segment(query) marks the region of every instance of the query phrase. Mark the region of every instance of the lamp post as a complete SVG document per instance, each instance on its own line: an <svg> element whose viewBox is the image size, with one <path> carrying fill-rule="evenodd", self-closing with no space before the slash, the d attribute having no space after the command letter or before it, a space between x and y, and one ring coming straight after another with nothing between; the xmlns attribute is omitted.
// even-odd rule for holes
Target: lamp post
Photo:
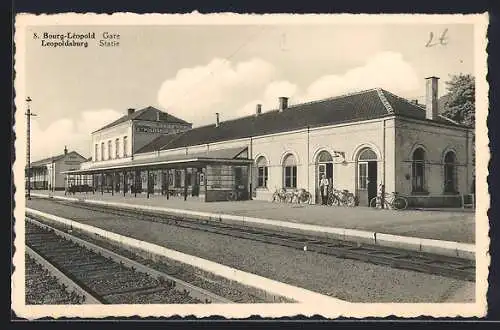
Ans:
<svg viewBox="0 0 500 330"><path fill-rule="evenodd" d="M30 121L32 116L36 116L36 114L32 113L30 107L31 99L29 96L26 98L27 106L27 111L25 114L27 117L27 172L28 182L27 199L30 200L31 198L31 174L30 153Z"/></svg>

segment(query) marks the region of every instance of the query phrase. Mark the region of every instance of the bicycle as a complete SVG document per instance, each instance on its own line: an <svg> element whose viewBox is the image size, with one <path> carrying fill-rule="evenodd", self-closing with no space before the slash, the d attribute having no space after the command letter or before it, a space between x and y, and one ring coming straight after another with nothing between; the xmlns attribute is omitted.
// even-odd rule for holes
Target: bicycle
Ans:
<svg viewBox="0 0 500 330"><path fill-rule="evenodd" d="M395 192L391 193L385 193L384 196L384 202L383 204L384 208L389 209L403 210L407 208L408 204L408 202L406 198L401 196L400 197L398 193ZM371 199L369 205L374 208L382 208L382 205L381 196L376 196Z"/></svg>
<svg viewBox="0 0 500 330"><path fill-rule="evenodd" d="M282 202L280 203L286 202L287 198L286 190L282 188L280 189L276 189L276 190L273 194L272 198L272 202Z"/></svg>
<svg viewBox="0 0 500 330"><path fill-rule="evenodd" d="M309 204L312 198L312 195L306 190L302 188L301 189L295 190L293 193L292 199L291 202L295 201L298 204L304 203Z"/></svg>
<svg viewBox="0 0 500 330"><path fill-rule="evenodd" d="M238 199L238 195L236 191L230 191L227 195L227 200L230 201L236 201Z"/></svg>
<svg viewBox="0 0 500 330"><path fill-rule="evenodd" d="M328 196L327 205L334 206L343 206L352 207L356 206L356 199L353 193L352 193L347 190L339 190L332 188L332 189L328 191Z"/></svg>

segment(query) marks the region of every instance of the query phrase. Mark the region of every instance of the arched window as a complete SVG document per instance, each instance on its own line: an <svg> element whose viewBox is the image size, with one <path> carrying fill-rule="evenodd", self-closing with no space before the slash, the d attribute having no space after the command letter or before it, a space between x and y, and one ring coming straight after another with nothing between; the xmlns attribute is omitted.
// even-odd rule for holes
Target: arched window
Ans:
<svg viewBox="0 0 500 330"><path fill-rule="evenodd" d="M332 162L333 160L333 159L330 153L326 151L321 151L317 157L317 163L323 163Z"/></svg>
<svg viewBox="0 0 500 330"><path fill-rule="evenodd" d="M371 149L370 148L366 148L364 149L363 149L358 158L358 160L363 161L373 160L377 160L377 156L375 152Z"/></svg>
<svg viewBox="0 0 500 330"><path fill-rule="evenodd" d="M283 161L284 185L285 188L296 188L297 186L297 170L296 161L295 157L291 154L288 154Z"/></svg>
<svg viewBox="0 0 500 330"><path fill-rule="evenodd" d="M425 152L422 148L418 148L413 152L412 161L412 192L425 192Z"/></svg>
<svg viewBox="0 0 500 330"><path fill-rule="evenodd" d="M265 188L267 187L268 173L268 166L266 158L262 156L257 159L256 163L257 171L257 187L260 188Z"/></svg>
<svg viewBox="0 0 500 330"><path fill-rule="evenodd" d="M444 161L444 193L457 193L456 182L456 155L452 150L446 153Z"/></svg>

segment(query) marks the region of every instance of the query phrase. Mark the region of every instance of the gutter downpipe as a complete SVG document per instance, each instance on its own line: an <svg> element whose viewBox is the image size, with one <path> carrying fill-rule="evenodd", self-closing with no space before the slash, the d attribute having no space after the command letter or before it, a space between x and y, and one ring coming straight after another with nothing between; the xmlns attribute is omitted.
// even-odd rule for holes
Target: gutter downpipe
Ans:
<svg viewBox="0 0 500 330"><path fill-rule="evenodd" d="M130 155L132 161L134 158L134 126L133 120L131 120L131 137L130 144L131 146Z"/></svg>
<svg viewBox="0 0 500 330"><path fill-rule="evenodd" d="M55 163L53 159L52 163L51 184L51 189L50 189L53 194L55 190Z"/></svg>
<svg viewBox="0 0 500 330"><path fill-rule="evenodd" d="M383 142L382 161L382 168L383 172L382 173L382 178L383 186L386 187L386 123L388 121L384 119L383 122ZM394 171L396 170L395 168Z"/></svg>
<svg viewBox="0 0 500 330"><path fill-rule="evenodd" d="M469 140L469 131L467 128L466 133L466 188L464 193L466 194L470 192L469 181Z"/></svg>
<svg viewBox="0 0 500 330"><path fill-rule="evenodd" d="M311 191L310 186L310 147L310 127L308 124L307 129L307 190L310 191Z"/></svg>
<svg viewBox="0 0 500 330"><path fill-rule="evenodd" d="M249 181L250 179L249 186L249 200L253 200L253 161L252 164L249 165ZM253 158L253 138L254 137L250 136L250 150L249 155L252 160Z"/></svg>

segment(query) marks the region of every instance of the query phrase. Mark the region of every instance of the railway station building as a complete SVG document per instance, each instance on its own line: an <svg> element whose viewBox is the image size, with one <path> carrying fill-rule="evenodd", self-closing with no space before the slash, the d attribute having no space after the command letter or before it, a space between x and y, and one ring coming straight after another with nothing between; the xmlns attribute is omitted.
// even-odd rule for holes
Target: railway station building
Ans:
<svg viewBox="0 0 500 330"><path fill-rule="evenodd" d="M191 124L153 107L137 110L129 109L123 117L92 133L92 159L81 164L79 170L65 171L68 184L85 182L101 193L164 195L168 198L178 195L184 198L198 198L204 201L219 201L231 199L249 199L270 200L277 189L305 189L313 195L313 201L319 203L319 181L323 174L336 189L347 190L354 193L360 205L367 206L371 198L377 195L377 186L384 183L386 192L397 192L406 196L411 206L445 206L460 205L461 195L470 193L473 183L472 143L474 131L438 114L438 77L428 77L426 81L426 100L424 104L402 98L388 91L379 88L290 106L286 97L279 97L277 109L262 112L262 106L257 104L254 115L223 121L217 114L212 125L192 128Z"/></svg>
<svg viewBox="0 0 500 330"><path fill-rule="evenodd" d="M32 189L57 190L64 190L66 185L66 176L62 173L66 171L78 170L81 164L89 160L75 151L68 152L66 146L63 153L58 155L43 159L30 163L30 170L28 176L28 168L25 169L25 187L28 188L28 181L30 184Z"/></svg>

